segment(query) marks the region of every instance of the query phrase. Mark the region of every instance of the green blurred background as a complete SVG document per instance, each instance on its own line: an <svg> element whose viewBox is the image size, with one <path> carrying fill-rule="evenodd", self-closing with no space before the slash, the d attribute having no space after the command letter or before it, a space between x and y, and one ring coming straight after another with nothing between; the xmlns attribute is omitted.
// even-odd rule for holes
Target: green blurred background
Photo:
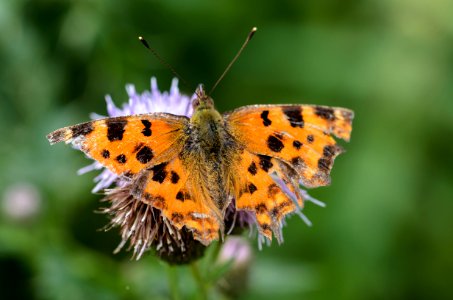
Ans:
<svg viewBox="0 0 453 300"><path fill-rule="evenodd" d="M252 25L259 29L254 39L213 95L218 109L224 111L243 105L259 103L308 103L341 106L353 109L356 114L351 142L343 145L348 151L337 159L332 175L332 186L310 190L311 195L328 203L325 209L308 204L304 212L315 224L310 229L297 217L290 218L284 230L285 243L257 250L255 240L251 241L255 253L248 290L240 291L244 299L453 299L453 2L446 0L418 0L226 1L119 1L97 0L60 1L54 0L1 0L0 6L0 133L3 139L0 145L0 299L165 299L169 297L165 265L149 254L139 262L130 261L130 253L111 254L120 239L116 230L105 233L96 230L108 222L105 216L93 213L101 196L90 194L95 173L77 176L75 171L89 163L82 154L62 144L51 148L44 136L54 129L88 120L90 111L105 114L104 94L111 94L117 105L126 100L125 83L134 83L139 91L149 88L150 76L156 76L161 90L168 89L173 75L137 42L137 35L143 35L193 86L181 90L191 94L196 84L212 85L238 49ZM189 296L195 285L186 267L179 271L181 291Z"/></svg>

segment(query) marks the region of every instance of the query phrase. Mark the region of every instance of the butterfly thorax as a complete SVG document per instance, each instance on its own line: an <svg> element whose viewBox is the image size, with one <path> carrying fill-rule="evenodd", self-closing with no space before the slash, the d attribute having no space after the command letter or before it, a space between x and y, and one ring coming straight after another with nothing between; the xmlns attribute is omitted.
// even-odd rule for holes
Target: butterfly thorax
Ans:
<svg viewBox="0 0 453 300"><path fill-rule="evenodd" d="M207 155L214 154L219 151L222 143L222 137L224 134L224 128L221 115L213 108L208 108L204 109L198 109L195 111L190 123L192 130L192 134L195 139L199 142L201 147Z"/></svg>
<svg viewBox="0 0 453 300"><path fill-rule="evenodd" d="M194 113L193 114L190 121L190 125L192 130L192 136L200 145L207 156L216 156L222 147L222 140L226 134L222 117L218 111L214 107L214 101L206 94L202 85L200 85L196 91L197 98L193 102Z"/></svg>
<svg viewBox="0 0 453 300"><path fill-rule="evenodd" d="M186 140L181 155L186 166L189 170L194 170L192 180L200 189L205 191L209 203L205 203L220 217L229 203L231 192L231 176L238 145L227 131L225 127L223 118L220 114L213 106L213 100L205 95L205 98L198 97L194 102L194 112L186 129Z"/></svg>

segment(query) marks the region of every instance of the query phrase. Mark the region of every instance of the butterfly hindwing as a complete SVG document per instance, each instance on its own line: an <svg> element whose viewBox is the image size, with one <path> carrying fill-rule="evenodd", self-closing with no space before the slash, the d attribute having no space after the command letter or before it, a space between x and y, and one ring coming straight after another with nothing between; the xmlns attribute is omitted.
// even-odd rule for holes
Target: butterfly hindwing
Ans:
<svg viewBox="0 0 453 300"><path fill-rule="evenodd" d="M188 122L188 118L164 113L155 113L102 119L63 128L50 133L47 137L52 144L64 141L72 144L103 165L117 175L126 175L130 177L138 173L148 165L153 165L169 159L177 155L181 148L184 140L183 129Z"/></svg>
<svg viewBox="0 0 453 300"><path fill-rule="evenodd" d="M257 224L261 234L262 234L271 240L272 232L280 243L282 240L281 232L282 222L286 215L298 211L303 205L303 200L302 195L298 193L298 175L279 160L265 155L256 155L245 150L241 155L241 159L240 163L237 167L238 183L239 188L236 197L236 209L251 211L256 215ZM280 185L272 175L276 175L281 180Z"/></svg>
<svg viewBox="0 0 453 300"><path fill-rule="evenodd" d="M330 184L329 174L336 156L342 152L342 148L337 145L331 134L343 139L349 140L352 127L353 112L347 109L308 105L257 105L241 107L225 115L226 126L233 137L252 153L270 156L281 160L292 167L299 174L304 185L308 187L315 187Z"/></svg>
<svg viewBox="0 0 453 300"><path fill-rule="evenodd" d="M163 216L171 222L173 226L180 229L184 226L193 232L194 238L207 245L214 240L218 239L219 226L219 222L213 213L205 204L205 197L199 187L194 185L192 181L190 172L179 158L175 158L172 160L152 167L144 170L134 180L132 191L134 197L160 210Z"/></svg>

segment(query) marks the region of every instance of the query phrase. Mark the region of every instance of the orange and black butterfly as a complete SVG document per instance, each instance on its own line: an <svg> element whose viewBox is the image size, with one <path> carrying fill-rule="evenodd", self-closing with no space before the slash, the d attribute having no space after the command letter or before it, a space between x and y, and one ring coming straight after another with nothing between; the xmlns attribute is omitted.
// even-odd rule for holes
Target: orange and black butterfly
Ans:
<svg viewBox="0 0 453 300"><path fill-rule="evenodd" d="M349 141L352 128L353 111L344 108L310 105L257 105L241 107L233 111L221 114L215 109L213 99L200 87L193 102L194 111L191 118L167 113L153 113L101 119L59 129L47 135L51 145L59 142L74 143L84 152L116 175L124 177L131 182L130 196L155 208L179 230L184 226L193 233L194 238L206 245L219 238L219 234L224 232L224 213L234 198L237 211L245 210L254 213L260 233L271 240L273 233L279 240L283 218L303 206L305 196L300 192L299 183L311 188L330 184L329 176L335 158L343 151L332 136ZM275 182L272 175L276 175L282 180L284 187Z"/></svg>
<svg viewBox="0 0 453 300"><path fill-rule="evenodd" d="M303 205L303 195L298 192L300 180L306 187L324 186L330 183L329 174L336 156L342 152L332 135L348 141L350 137L353 112L347 109L308 105L258 105L242 107L222 115L214 108L212 99L204 93L204 89L198 89L193 105L194 112L191 118L164 113L154 113L97 120L56 130L47 136L51 144L63 141L78 144L81 150L117 175L128 177L133 183L132 193L135 198L156 208L178 228L185 226L193 232L194 237L206 245L219 238L219 230L223 230L223 216L232 198L236 198L236 209L255 212L261 234L271 239L273 231L278 237L282 218ZM270 176L275 172L298 198L296 204Z"/></svg>

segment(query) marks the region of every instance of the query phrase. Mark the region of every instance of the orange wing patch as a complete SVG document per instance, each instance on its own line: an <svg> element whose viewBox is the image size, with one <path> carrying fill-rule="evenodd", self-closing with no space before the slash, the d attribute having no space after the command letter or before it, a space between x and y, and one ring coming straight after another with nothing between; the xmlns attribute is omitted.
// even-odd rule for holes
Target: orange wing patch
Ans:
<svg viewBox="0 0 453 300"><path fill-rule="evenodd" d="M225 115L227 126L232 135L252 153L270 156L280 159L292 167L300 176L304 185L308 187L315 187L330 184L329 176L335 157L342 152L342 148L338 146L331 134L343 139L349 140L352 127L353 112L343 108L334 108L322 106L300 105L259 105L243 107Z"/></svg>
<svg viewBox="0 0 453 300"><path fill-rule="evenodd" d="M213 240L217 240L219 236L219 222L212 212L204 203L203 195L198 187L191 184L190 175L179 158L176 158L169 162L162 163L144 171L134 180L132 191L134 197L160 210L165 218L167 218L176 228L180 229L184 226L193 232L194 238L198 240L205 245L209 245Z"/></svg>
<svg viewBox="0 0 453 300"><path fill-rule="evenodd" d="M240 164L237 168L237 173L239 177L236 199L236 208L239 210L246 210L254 212L260 233L270 240L272 240L272 232L279 242L282 242L281 228L284 217L288 214L294 212L298 212L303 205L303 199L298 186L298 175L286 165L282 162L274 158L263 155L254 155L245 150L242 155ZM282 185L278 185L275 180L271 176L274 172L281 180Z"/></svg>
<svg viewBox="0 0 453 300"><path fill-rule="evenodd" d="M71 142L90 157L99 162L115 174L131 176L138 173L148 165L154 165L171 159L180 152L184 139L183 130L188 122L188 118L164 113L155 113L102 119L63 128L50 133L47 137L52 144L63 141L67 143Z"/></svg>

